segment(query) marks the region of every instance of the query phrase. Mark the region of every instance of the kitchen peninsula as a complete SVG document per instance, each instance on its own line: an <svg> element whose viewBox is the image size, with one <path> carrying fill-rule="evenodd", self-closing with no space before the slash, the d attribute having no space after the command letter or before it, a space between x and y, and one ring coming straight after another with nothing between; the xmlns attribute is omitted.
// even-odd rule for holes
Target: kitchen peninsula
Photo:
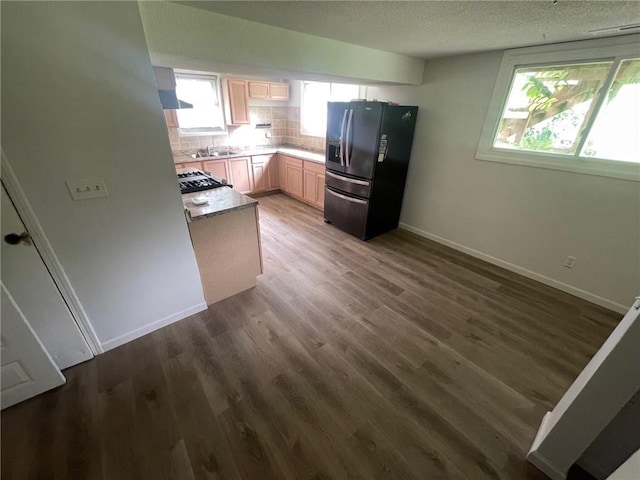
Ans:
<svg viewBox="0 0 640 480"><path fill-rule="evenodd" d="M258 201L226 187L181 195L200 274L205 297L207 304L212 304L250 288L256 286L256 276L263 273L258 213Z"/></svg>

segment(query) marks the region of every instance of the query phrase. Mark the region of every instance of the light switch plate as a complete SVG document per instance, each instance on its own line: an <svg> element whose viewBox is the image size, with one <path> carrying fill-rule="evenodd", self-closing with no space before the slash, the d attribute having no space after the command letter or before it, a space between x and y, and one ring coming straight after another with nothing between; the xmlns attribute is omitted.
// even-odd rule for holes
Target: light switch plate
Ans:
<svg viewBox="0 0 640 480"><path fill-rule="evenodd" d="M93 178L91 179L77 179L67 180L66 183L73 200L82 200L94 198L105 197L109 195L105 182L103 178Z"/></svg>

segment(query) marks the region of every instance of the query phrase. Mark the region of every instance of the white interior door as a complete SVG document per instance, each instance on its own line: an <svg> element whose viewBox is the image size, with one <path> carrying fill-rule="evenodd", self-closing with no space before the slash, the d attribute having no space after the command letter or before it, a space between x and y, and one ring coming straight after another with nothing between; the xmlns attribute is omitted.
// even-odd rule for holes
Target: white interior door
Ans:
<svg viewBox="0 0 640 480"><path fill-rule="evenodd" d="M13 298L7 290L3 282L1 284L1 304L2 326L0 337L0 354L1 358L0 377L0 408L5 408L32 397L64 383L65 379L60 370L55 364L30 326Z"/></svg>
<svg viewBox="0 0 640 480"><path fill-rule="evenodd" d="M6 239L7 234L22 234L26 229L20 218L3 185L1 203L1 271L2 281L14 299L19 308L58 367L62 369L90 359L93 355L36 248L28 238L16 244L9 244Z"/></svg>

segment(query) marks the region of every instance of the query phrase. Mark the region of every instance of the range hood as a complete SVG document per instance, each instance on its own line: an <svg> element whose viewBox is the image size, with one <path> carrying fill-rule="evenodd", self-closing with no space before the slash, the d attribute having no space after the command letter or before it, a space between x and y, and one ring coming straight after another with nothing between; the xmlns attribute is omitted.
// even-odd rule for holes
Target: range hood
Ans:
<svg viewBox="0 0 640 480"><path fill-rule="evenodd" d="M175 78L173 69L162 67L154 67L154 70L158 92L163 109L178 109L193 108L193 105L177 98Z"/></svg>

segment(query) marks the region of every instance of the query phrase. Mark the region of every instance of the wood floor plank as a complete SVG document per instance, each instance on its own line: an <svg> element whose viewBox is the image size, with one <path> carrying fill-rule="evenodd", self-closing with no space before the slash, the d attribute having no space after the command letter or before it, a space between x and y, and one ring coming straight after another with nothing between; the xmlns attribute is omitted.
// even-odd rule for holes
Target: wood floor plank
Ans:
<svg viewBox="0 0 640 480"><path fill-rule="evenodd" d="M165 361L162 365L168 388L170 398L181 437L184 441L189 458L192 470L196 479L210 479L241 478L236 464L233 460L228 443L221 428L210 409L206 396L203 391L196 373L191 366L192 360L189 353L184 353Z"/></svg>
<svg viewBox="0 0 640 480"><path fill-rule="evenodd" d="M364 242L324 223L321 212L279 194L259 197L264 269L256 287L216 304L201 312L65 371L67 384L2 412L2 478L9 480L69 479L108 480L144 479L181 480L330 479L541 480L546 478L524 459L544 412L551 409L618 322L620 315L400 229Z"/></svg>

